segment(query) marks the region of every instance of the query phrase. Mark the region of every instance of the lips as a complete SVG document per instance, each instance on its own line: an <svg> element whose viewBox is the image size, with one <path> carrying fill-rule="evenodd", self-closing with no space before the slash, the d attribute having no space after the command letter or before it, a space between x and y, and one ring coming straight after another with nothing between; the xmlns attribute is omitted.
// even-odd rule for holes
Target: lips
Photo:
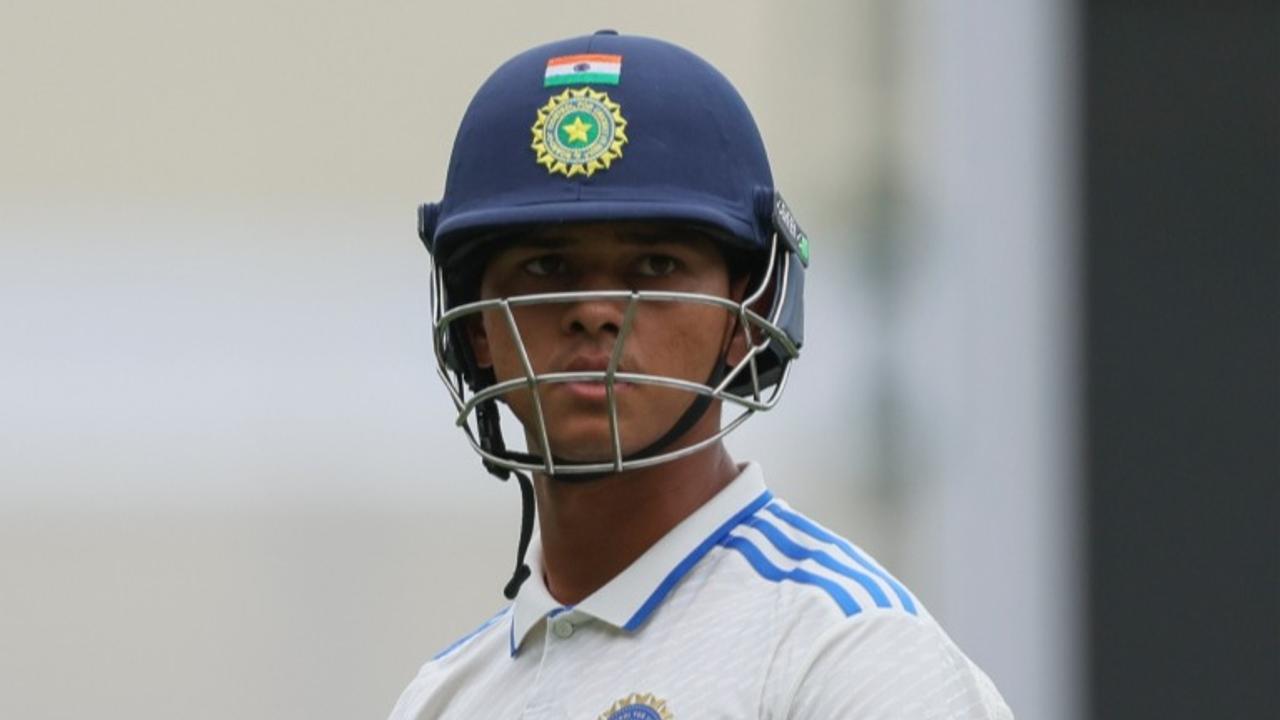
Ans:
<svg viewBox="0 0 1280 720"><path fill-rule="evenodd" d="M607 389L602 377L598 380L577 381L554 384L570 394L585 400L600 401L607 399ZM564 366L564 372L597 372L602 373L608 370L609 362L609 356L603 355L581 355L574 358ZM623 381L615 381L614 386L615 392L629 390L632 384ZM617 372L624 372L625 368L620 364Z"/></svg>

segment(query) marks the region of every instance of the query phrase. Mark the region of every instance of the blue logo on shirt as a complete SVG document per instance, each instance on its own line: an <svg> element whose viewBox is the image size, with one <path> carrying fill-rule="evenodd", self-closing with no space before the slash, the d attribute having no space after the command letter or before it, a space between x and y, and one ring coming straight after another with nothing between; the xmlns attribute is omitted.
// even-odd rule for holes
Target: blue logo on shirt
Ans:
<svg viewBox="0 0 1280 720"><path fill-rule="evenodd" d="M672 715L665 702L648 693L644 694L634 693L615 702L605 713L600 716L599 720L672 720Z"/></svg>
<svg viewBox="0 0 1280 720"><path fill-rule="evenodd" d="M647 706L641 705L628 705L614 712L608 716L608 720L662 720L659 714L653 709Z"/></svg>

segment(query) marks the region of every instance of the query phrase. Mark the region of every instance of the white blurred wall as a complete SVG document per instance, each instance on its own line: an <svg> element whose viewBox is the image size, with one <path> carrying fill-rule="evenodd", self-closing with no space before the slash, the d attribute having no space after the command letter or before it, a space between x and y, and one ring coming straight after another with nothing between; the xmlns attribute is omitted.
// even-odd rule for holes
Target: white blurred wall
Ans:
<svg viewBox="0 0 1280 720"><path fill-rule="evenodd" d="M1044 504L1070 480L1066 371L1038 348L1062 349L1056 311L1066 292L1023 274L1048 271L1022 230L1041 234L1051 253L1065 241L1053 177L1038 158L1029 175L964 162L972 144L999 140L952 124L956 100L931 83L964 92L964 62L987 43L955 32L956 12L935 3L700 3L596 4L256 3L35 3L0 9L0 438L0 717L382 717L422 660L496 610L514 552L519 494L486 475L451 425L430 361L425 254L413 233L415 204L439 197L453 132L473 89L507 56L536 43L606 27L666 37L694 49L734 79L761 123L777 179L815 238L806 352L779 411L752 420L729 444L739 456L762 459L775 489L870 549L908 581L1027 717L1069 718L1059 701L1073 693L1069 651L1026 639L1028 625L1059 639L1074 623L1074 595L1026 567L1067 552L1073 515ZM999 189L1026 181L1036 205L1009 228L941 223L997 209L954 205L953 182ZM1058 142L1039 110L1054 91L999 84L979 102L1030 110L1014 119L1032 149ZM1032 308L955 350L987 305L963 303L976 287ZM879 279L876 238L886 226L920 249L889 291ZM1023 428L1020 463L965 462L973 442L1011 427ZM1008 608L985 604L974 576L1030 607L1015 631L1001 625ZM1009 388L946 357L997 363L1026 384ZM989 230L1023 263L969 256ZM911 203L884 213L885 173L899 176ZM987 391L1005 398L968 422L956 418ZM1004 29L1054 36L1025 11ZM883 448L896 403L903 405L894 453ZM1014 49L1052 68L1056 56L1031 45ZM1018 563L999 555L1009 542L1030 547ZM923 292L904 312L885 298ZM975 472L997 473L974 495Z"/></svg>

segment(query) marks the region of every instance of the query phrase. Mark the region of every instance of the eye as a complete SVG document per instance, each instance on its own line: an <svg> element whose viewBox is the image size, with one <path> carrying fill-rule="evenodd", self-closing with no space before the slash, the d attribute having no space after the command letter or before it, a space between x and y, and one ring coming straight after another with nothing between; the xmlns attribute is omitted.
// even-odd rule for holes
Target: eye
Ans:
<svg viewBox="0 0 1280 720"><path fill-rule="evenodd" d="M567 271L567 264L561 255L549 254L535 257L523 263L522 268L528 274L540 277L544 277L562 274Z"/></svg>
<svg viewBox="0 0 1280 720"><path fill-rule="evenodd" d="M643 256L637 264L637 271L640 275L648 277L661 277L669 275L676 271L679 266L679 261L671 256L658 254Z"/></svg>

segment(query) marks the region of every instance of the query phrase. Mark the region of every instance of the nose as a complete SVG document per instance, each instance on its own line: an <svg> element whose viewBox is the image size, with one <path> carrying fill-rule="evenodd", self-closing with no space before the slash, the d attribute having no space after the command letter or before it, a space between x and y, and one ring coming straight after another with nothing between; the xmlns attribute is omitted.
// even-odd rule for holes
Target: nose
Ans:
<svg viewBox="0 0 1280 720"><path fill-rule="evenodd" d="M620 331L625 313L625 300L586 299L569 304L563 316L562 327L569 334L585 334L590 336L605 335L616 337Z"/></svg>
<svg viewBox="0 0 1280 720"><path fill-rule="evenodd" d="M590 336L605 335L616 337L619 333L625 317L626 300L618 300L593 298L568 303L562 319L562 328L569 334L583 333ZM594 274L590 277L583 277L575 289L581 291L605 291L623 289L613 279Z"/></svg>

